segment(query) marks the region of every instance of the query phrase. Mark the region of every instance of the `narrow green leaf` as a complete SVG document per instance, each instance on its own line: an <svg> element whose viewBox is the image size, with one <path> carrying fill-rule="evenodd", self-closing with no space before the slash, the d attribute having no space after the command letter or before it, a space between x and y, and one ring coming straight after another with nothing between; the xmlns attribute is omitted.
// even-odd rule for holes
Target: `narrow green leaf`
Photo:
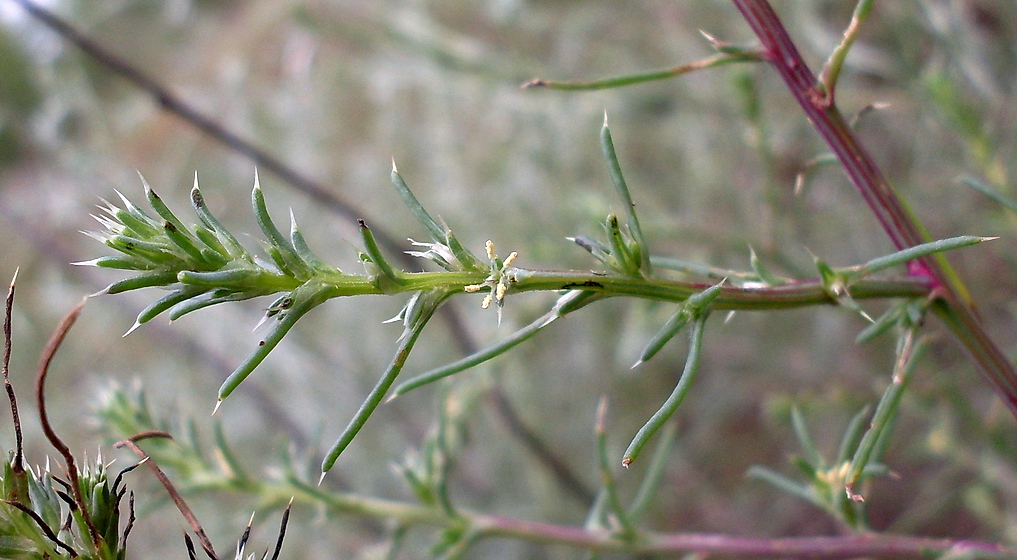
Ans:
<svg viewBox="0 0 1017 560"><path fill-rule="evenodd" d="M445 228L440 225L427 211L408 187L399 173L393 160L391 178L393 185L402 199L404 203L418 221L427 231L434 242L444 244L446 241Z"/></svg>
<svg viewBox="0 0 1017 560"><path fill-rule="evenodd" d="M158 230L161 220L157 220L142 209L135 205L120 192L115 190L116 193L124 205L124 210L130 214L136 220L141 223L148 224L148 227ZM144 185L144 180L142 177L143 183Z"/></svg>
<svg viewBox="0 0 1017 560"><path fill-rule="evenodd" d="M104 268L123 270L153 270L155 267L152 263L138 259L112 256L105 256L90 260L71 263L72 265L81 266L92 266Z"/></svg>
<svg viewBox="0 0 1017 560"><path fill-rule="evenodd" d="M179 230L186 232L187 228L154 191L143 177L139 174L144 187L145 194L151 207L165 222L169 222Z"/></svg>
<svg viewBox="0 0 1017 560"><path fill-rule="evenodd" d="M960 179L962 183L982 193L1012 212L1017 213L1017 201L1001 192L992 186L976 178L968 176L965 176Z"/></svg>
<svg viewBox="0 0 1017 560"><path fill-rule="evenodd" d="M180 261L179 257L173 252L168 244L150 241L129 237L122 235L112 235L105 238L107 246L124 253L141 257L154 262L167 261Z"/></svg>
<svg viewBox="0 0 1017 560"><path fill-rule="evenodd" d="M174 321L187 314L211 306L222 303L243 301L264 295L262 292L242 292L226 289L217 289L186 300L181 302L169 309L168 318Z"/></svg>
<svg viewBox="0 0 1017 560"><path fill-rule="evenodd" d="M779 474L765 467L754 465L749 468L747 472L747 476L765 482L778 489L796 497L825 509L826 505L820 501L810 487Z"/></svg>
<svg viewBox="0 0 1017 560"><path fill-rule="evenodd" d="M463 268L472 271L478 271L485 270L486 267L478 257L464 246L460 242L450 229L445 228L445 244Z"/></svg>
<svg viewBox="0 0 1017 560"><path fill-rule="evenodd" d="M195 176L195 183L191 191L191 198L192 206L199 219L208 229L212 231L227 253L234 258L246 257L249 253L239 242L215 217L207 207L203 197L197 185L197 176Z"/></svg>
<svg viewBox="0 0 1017 560"><path fill-rule="evenodd" d="M870 341L886 332L898 324L905 315L909 306L914 305L914 301L903 301L893 305L889 308L873 322L856 335L856 342L860 344Z"/></svg>
<svg viewBox="0 0 1017 560"><path fill-rule="evenodd" d="M422 504L429 505L434 505L436 500L431 489L417 474L414 470L406 466L400 466L398 470L399 474L401 474L416 497Z"/></svg>
<svg viewBox="0 0 1017 560"><path fill-rule="evenodd" d="M551 311L496 343L461 359L418 375L402 383L395 388L390 399L406 393L412 390L474 367L503 354L512 348L533 337L557 319L584 306L604 298L603 294L594 292L574 290L561 297L556 305Z"/></svg>
<svg viewBox="0 0 1017 560"><path fill-rule="evenodd" d="M447 292L435 291L427 293L418 319L409 326L402 336L391 363L365 399L361 406L337 441L327 453L321 465L322 477L329 471L381 402L404 366L407 359L420 334L443 301L451 294Z"/></svg>
<svg viewBox="0 0 1017 560"><path fill-rule="evenodd" d="M686 303L688 307L697 317L704 316L708 311L713 302L719 295L726 281L722 278L721 282L709 287L702 291L689 297Z"/></svg>
<svg viewBox="0 0 1017 560"><path fill-rule="evenodd" d="M757 50L741 50L730 52L721 52L705 59L667 69L631 74L588 81L569 81L533 80L524 84L522 88L533 88L538 87L565 91L606 89L638 84L647 82L674 78L689 72L739 62L756 62L764 59L763 53Z"/></svg>
<svg viewBox="0 0 1017 560"><path fill-rule="evenodd" d="M653 435L671 418L689 391L699 369L703 337L707 317L703 316L696 319L693 326L689 351L685 366L678 383L672 393L654 415L640 428L625 452L622 461L623 466L628 466L637 459L642 449Z"/></svg>
<svg viewBox="0 0 1017 560"><path fill-rule="evenodd" d="M805 455L805 459L810 465L813 470L825 468L826 466L818 449L814 441L809 432L803 416L797 406L791 408L791 419L794 432L799 445Z"/></svg>
<svg viewBox="0 0 1017 560"><path fill-rule="evenodd" d="M835 47L825 64L820 76L820 83L827 93L832 97L841 69L851 47L857 38L862 24L870 12L874 0L859 0L856 6L849 24L843 35L841 42Z"/></svg>
<svg viewBox="0 0 1017 560"><path fill-rule="evenodd" d="M284 256L284 253L277 247L267 242L258 240L263 249L270 258L275 271L280 274L293 277L297 277L297 272L292 269L289 265L290 264ZM269 268L267 265L265 268Z"/></svg>
<svg viewBox="0 0 1017 560"><path fill-rule="evenodd" d="M650 277L652 273L648 247L642 232L635 209L635 205L622 172L608 124L606 111L601 133L601 142L603 155L607 161L610 174L617 193L625 208L627 225L637 249L635 252L638 259L635 264L644 277Z"/></svg>
<svg viewBox="0 0 1017 560"><path fill-rule="evenodd" d="M620 528L618 537L624 540L632 539L636 533L635 528L628 516L628 512L622 504L617 491L617 484L610 468L610 461L608 456L606 432L605 428L607 401L606 397L602 397L599 403L597 412L596 433L598 460L598 466L602 487L604 489L606 506L612 515L612 519Z"/></svg>
<svg viewBox="0 0 1017 560"><path fill-rule="evenodd" d="M615 214L610 214L605 221L604 226L611 250L611 261L615 270L620 273L631 276L639 276L640 271L638 263L630 251L626 242L625 236L621 230L620 224L618 218Z"/></svg>
<svg viewBox="0 0 1017 560"><path fill-rule="evenodd" d="M750 246L750 266L761 281L769 286L778 286L787 283L787 279L781 278L773 274L766 268L758 257L754 250Z"/></svg>
<svg viewBox="0 0 1017 560"><path fill-rule="evenodd" d="M905 264L910 261L937 253L973 245L986 241L998 239L994 237L959 236L921 244L887 255L875 258L860 266L846 271L853 274L853 279L862 275L875 273L892 267Z"/></svg>
<svg viewBox="0 0 1017 560"><path fill-rule="evenodd" d="M817 256L813 255L814 262L820 274L820 278L823 285L824 290L828 296L837 302L837 304L864 317L868 321L873 322L873 319L868 314L852 297L849 290L849 285L852 278L850 274L835 270Z"/></svg>
<svg viewBox="0 0 1017 560"><path fill-rule="evenodd" d="M296 220L291 209L290 213L291 223L290 239L293 247L302 260L317 271L329 273L342 272L337 268L329 265L323 261L311 251L297 225Z"/></svg>
<svg viewBox="0 0 1017 560"><path fill-rule="evenodd" d="M607 293L579 290L572 290L559 297L551 311L556 318L563 317L594 302L610 297Z"/></svg>
<svg viewBox="0 0 1017 560"><path fill-rule="evenodd" d="M218 392L218 404L224 400L242 383L279 343L300 318L312 309L326 300L326 287L315 284L303 284L293 292L294 305L285 312L263 340L259 344L256 350L240 365L231 373L221 386Z"/></svg>
<svg viewBox="0 0 1017 560"><path fill-rule="evenodd" d="M839 275L824 261L817 256L813 254L813 261L820 275L820 277L827 291L833 294L839 294L836 285L841 279Z"/></svg>
<svg viewBox="0 0 1017 560"><path fill-rule="evenodd" d="M213 288L229 288L241 291L252 289L261 290L266 293L288 289L294 289L300 282L291 278L274 274L262 269L234 267L236 268L226 268L210 272L182 271L177 274L177 279L181 282L189 285Z"/></svg>
<svg viewBox="0 0 1017 560"><path fill-rule="evenodd" d="M810 481L816 481L818 472L827 468L820 464L814 464L804 457L797 456L793 456L790 461Z"/></svg>
<svg viewBox="0 0 1017 560"><path fill-rule="evenodd" d="M174 272L155 272L143 274L116 282L112 283L104 290L100 293L115 294L146 287L165 286L176 283L178 275Z"/></svg>
<svg viewBox="0 0 1017 560"><path fill-rule="evenodd" d="M403 284L403 277L395 271L384 256L373 235L370 229L366 224L364 220L360 219L358 223L359 228L366 253L370 260L378 269L385 279L394 284L398 285ZM384 283L378 283L383 290Z"/></svg>
<svg viewBox="0 0 1017 560"><path fill-rule="evenodd" d="M172 222L166 221L163 228L163 232L173 243L193 260L195 265L199 266L206 264L203 253L196 243L198 242L179 229ZM223 265L226 261L220 257L219 262Z"/></svg>
<svg viewBox="0 0 1017 560"><path fill-rule="evenodd" d="M217 457L226 466L227 474L236 484L242 483L250 478L227 442L221 422L213 422L213 430L215 445L218 452Z"/></svg>
<svg viewBox="0 0 1017 560"><path fill-rule="evenodd" d="M138 315L136 319L136 326L144 324L175 305L203 293L206 289L197 287L184 286L160 298L142 310Z"/></svg>
<svg viewBox="0 0 1017 560"><path fill-rule="evenodd" d="M680 304L677 310L651 339L643 349L637 362L630 367L634 368L648 361L653 357L694 318L684 304Z"/></svg>
<svg viewBox="0 0 1017 560"><path fill-rule="evenodd" d="M283 268L290 271L299 277L306 280L310 273L308 265L304 262L291 244L289 238L281 233L269 214L258 176L255 176L255 186L252 192L252 203L257 223L272 247L276 249L285 266Z"/></svg>
<svg viewBox="0 0 1017 560"><path fill-rule="evenodd" d="M197 224L193 229L196 237L210 250L216 253L225 259L233 258L214 231L202 224Z"/></svg>
<svg viewBox="0 0 1017 560"><path fill-rule="evenodd" d="M206 264L208 269L213 270L219 269L227 265L230 261L219 252L208 247L201 247L200 252L203 260Z"/></svg>
<svg viewBox="0 0 1017 560"><path fill-rule="evenodd" d="M846 462L850 459L865 426L865 421L868 415L870 407L866 405L857 413L850 420L847 428L842 436L838 449L837 455L833 465L840 465Z"/></svg>
<svg viewBox="0 0 1017 560"><path fill-rule="evenodd" d="M659 331L655 335L645 347L638 360L632 367L632 369L651 359L675 336L691 321L708 313L708 308L720 293L724 280L691 297L680 305L678 309Z"/></svg>
<svg viewBox="0 0 1017 560"><path fill-rule="evenodd" d="M108 203L107 207L100 207L124 228L133 232L139 236L149 236L158 234L160 230L158 222L155 222L145 214L138 214L127 210L121 209Z"/></svg>
<svg viewBox="0 0 1017 560"><path fill-rule="evenodd" d="M917 327L904 333L905 342L898 358L891 382L878 403L869 428L863 436L851 460L851 469L846 479L848 487L855 483L872 461L880 461L880 456L874 452L880 439L887 433L898 411L903 393L914 370L928 347L920 340L915 340L917 333Z"/></svg>

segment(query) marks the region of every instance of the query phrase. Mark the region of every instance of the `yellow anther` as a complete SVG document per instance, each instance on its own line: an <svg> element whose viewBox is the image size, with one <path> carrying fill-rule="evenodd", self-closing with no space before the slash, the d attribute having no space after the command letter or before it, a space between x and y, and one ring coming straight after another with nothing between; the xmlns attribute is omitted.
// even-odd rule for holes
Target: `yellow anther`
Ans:
<svg viewBox="0 0 1017 560"><path fill-rule="evenodd" d="M504 299L506 291L506 284L500 283L496 285L495 296L496 300L500 302Z"/></svg>
<svg viewBox="0 0 1017 560"><path fill-rule="evenodd" d="M493 301L493 298L489 293L484 299L482 302L482 309L488 309Z"/></svg>
<svg viewBox="0 0 1017 560"><path fill-rule="evenodd" d="M504 265L505 267L509 266L515 261L518 256L518 252L512 251L504 261Z"/></svg>
<svg viewBox="0 0 1017 560"><path fill-rule="evenodd" d="M496 257L493 241L489 240L486 243L486 252L489 260L493 261Z"/></svg>
<svg viewBox="0 0 1017 560"><path fill-rule="evenodd" d="M479 284L475 285L468 285L464 287L464 291L470 293L474 293L479 291L483 288L486 287L482 284Z"/></svg>

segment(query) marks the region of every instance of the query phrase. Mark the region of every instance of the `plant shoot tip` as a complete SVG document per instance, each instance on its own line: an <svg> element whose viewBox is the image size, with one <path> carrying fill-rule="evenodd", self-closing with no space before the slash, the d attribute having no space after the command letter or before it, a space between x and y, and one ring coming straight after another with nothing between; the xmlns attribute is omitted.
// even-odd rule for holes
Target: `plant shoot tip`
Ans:
<svg viewBox="0 0 1017 560"><path fill-rule="evenodd" d="M599 400L596 415L596 429L597 433L603 433L605 428L608 400L606 395L603 395Z"/></svg>

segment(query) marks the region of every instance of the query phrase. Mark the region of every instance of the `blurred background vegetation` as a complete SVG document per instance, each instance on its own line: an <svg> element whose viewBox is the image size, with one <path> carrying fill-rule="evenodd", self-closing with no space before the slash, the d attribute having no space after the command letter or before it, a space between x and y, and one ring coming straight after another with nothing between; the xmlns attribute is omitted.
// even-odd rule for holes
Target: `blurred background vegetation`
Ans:
<svg viewBox="0 0 1017 560"><path fill-rule="evenodd" d="M699 29L731 43L753 43L751 32L726 1L396 0L345 1L51 0L51 9L218 122L310 177L356 208L369 225L398 239L425 236L388 183L391 157L423 203L476 252L491 238L503 254L516 250L524 267L590 268L594 262L565 236L598 234L598 221L618 207L597 140L605 109L653 253L746 269L750 246L778 274L814 276L809 250L836 266L851 265L893 250L839 168L806 165L825 150L775 75L764 65L729 66L670 81L586 94L519 89L529 78L584 79L678 65L712 54ZM0 3L0 274L21 267L15 327L14 381L29 419L30 371L55 321L79 298L119 278L115 272L69 266L108 252L78 231L97 228L87 215L117 190L140 201L139 172L184 217L195 170L208 204L234 232L256 232L248 203L256 164L162 110L154 100L27 16L13 1ZM1004 237L952 256L995 337L1011 352L1016 339L1014 216L955 179L968 173L1014 195L1017 49L1017 6L1007 0L877 2L838 87L840 107L850 115L875 102L888 105L859 121L861 137L935 237L969 234ZM815 509L744 475L756 463L792 474L786 458L797 451L787 415L793 403L802 410L822 448L831 454L848 418L880 395L892 369L893 339L855 345L863 320L840 309L826 308L713 318L707 331L703 371L677 416L678 436L661 491L645 523L654 529L768 536L827 534L838 529ZM493 394L503 395L526 423L589 489L597 485L593 418L599 397L609 396L609 448L618 458L629 438L670 392L685 359L680 342L635 371L628 368L671 310L667 305L611 300L575 314L488 368L457 376L481 395L467 412L469 433L451 480L453 501L488 513L581 526L589 503L562 485L517 436ZM942 336L909 388L886 462L898 476L879 481L868 494L873 527L883 531L1017 542L1017 438L1013 420L948 336ZM90 417L111 384L143 386L157 415L194 419L202 438L210 438L209 416L220 382L258 341L251 331L268 301L210 308L167 325L160 319L121 339L153 292L93 299L53 369L50 396L57 427L78 454L113 453ZM288 447L313 469L388 361L400 327L383 324L404 302L381 298L330 302L306 318L217 415L241 461L253 472L272 466ZM368 495L409 499L409 491L388 466L403 459L424 437L435 413L435 389L423 389L380 408L325 482ZM297 507L284 558L373 558L385 548L387 526L377 520L329 517ZM262 185L277 218L291 206L312 248L329 261L355 270L356 224L263 171ZM817 67L836 43L854 8L848 1L776 2L808 62ZM143 496L132 551L145 559L182 556L181 520L158 490ZM538 295L509 298L503 324L465 297L454 302L476 344L489 344L546 311L553 299ZM205 494L189 499L216 544L232 542L257 506L241 494ZM418 346L407 374L461 357L463 340L435 321ZM477 546L474 558L580 558L575 550L496 540ZM34 463L48 452L26 419ZM621 492L631 494L638 474L622 473ZM431 537L412 534L404 558ZM148 476L135 474L134 487L149 487ZM794 195L795 177L805 170L804 187ZM5 426L1 440L11 448L14 432Z"/></svg>

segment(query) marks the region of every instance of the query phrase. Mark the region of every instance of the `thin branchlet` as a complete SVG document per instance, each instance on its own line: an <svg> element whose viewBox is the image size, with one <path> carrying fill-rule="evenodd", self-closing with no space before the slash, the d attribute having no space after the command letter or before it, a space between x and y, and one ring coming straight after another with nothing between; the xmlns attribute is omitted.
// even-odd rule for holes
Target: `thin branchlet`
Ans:
<svg viewBox="0 0 1017 560"><path fill-rule="evenodd" d="M12 470L15 475L24 474L24 461L23 436L17 402L14 390L9 377L9 367L12 350L12 319L16 282L18 271L16 270L10 284L6 301L3 331L5 344L2 367L2 373L5 390L8 396L12 413L16 442L15 454L12 464Z"/></svg>
<svg viewBox="0 0 1017 560"><path fill-rule="evenodd" d="M148 466L164 488L192 530L197 536L203 551L213 560L218 559L211 542L197 518L186 502L166 475L158 466L153 459L134 442L138 440L153 437L165 437L169 435L164 432L153 430L138 434L115 444L117 448L126 447L137 455ZM189 552L193 559L193 550L189 546ZM185 535L185 539L189 541L189 537Z"/></svg>
<svg viewBox="0 0 1017 560"><path fill-rule="evenodd" d="M88 298L78 304L62 319L43 351L36 373L36 396L41 426L47 439L63 458L71 488L70 491L86 525L93 545L98 549L102 539L94 523L81 491L79 474L74 457L67 446L56 433L49 420L46 405L44 389L50 365L64 339L80 314Z"/></svg>

